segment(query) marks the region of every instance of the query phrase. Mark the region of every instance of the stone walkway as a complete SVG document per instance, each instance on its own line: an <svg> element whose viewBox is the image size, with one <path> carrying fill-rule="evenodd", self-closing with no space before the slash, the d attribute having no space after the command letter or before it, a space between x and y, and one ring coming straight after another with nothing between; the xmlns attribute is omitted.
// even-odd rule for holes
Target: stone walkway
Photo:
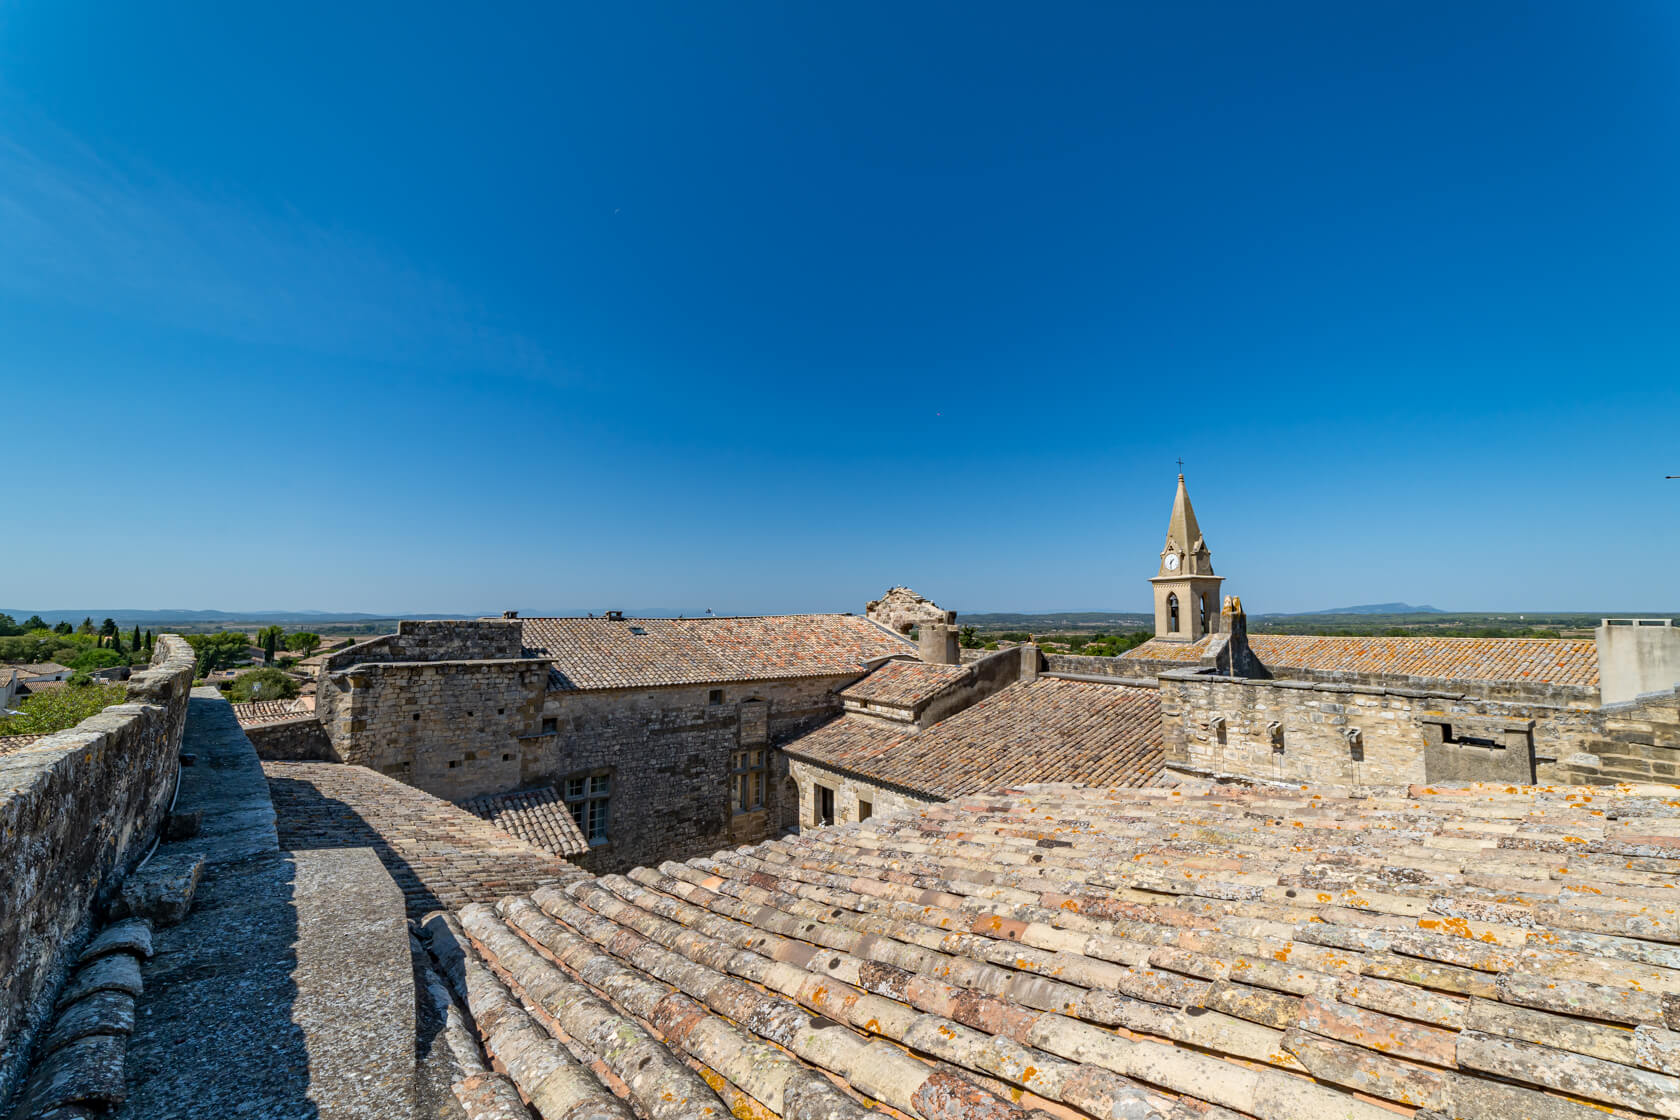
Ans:
<svg viewBox="0 0 1680 1120"><path fill-rule="evenodd" d="M127 1053L128 1095L114 1120L235 1116L276 1120L356 1120L431 1115L416 1071L417 1027L410 947L402 897L373 854L365 850L287 852L279 850L268 789L254 751L226 701L213 689L199 688L192 693L182 748L193 764L183 767L177 812L203 815L197 835L158 847L156 861L199 855L206 864L187 918L154 934L155 955L143 965L143 988Z"/></svg>
<svg viewBox="0 0 1680 1120"><path fill-rule="evenodd" d="M277 819L281 847L291 850L355 847L373 847L405 896L409 914L417 918L435 909L457 909L471 902L489 902L511 893L526 892L545 882L582 876L580 870L446 801L361 766L313 762L263 762Z"/></svg>

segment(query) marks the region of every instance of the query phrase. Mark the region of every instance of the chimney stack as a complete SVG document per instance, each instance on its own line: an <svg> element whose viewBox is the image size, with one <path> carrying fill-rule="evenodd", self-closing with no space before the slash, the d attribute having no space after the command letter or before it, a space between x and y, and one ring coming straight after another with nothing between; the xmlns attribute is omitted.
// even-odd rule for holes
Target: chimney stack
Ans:
<svg viewBox="0 0 1680 1120"><path fill-rule="evenodd" d="M505 620L513 620L518 619L520 613L516 610L502 612L502 618Z"/></svg>
<svg viewBox="0 0 1680 1120"><path fill-rule="evenodd" d="M609 610L605 612L605 618L609 621L622 622L624 619L624 614L622 610Z"/></svg>
<svg viewBox="0 0 1680 1120"><path fill-rule="evenodd" d="M956 611L945 611L943 622L923 622L919 628L918 651L921 661L932 664L957 665L961 660L955 623Z"/></svg>

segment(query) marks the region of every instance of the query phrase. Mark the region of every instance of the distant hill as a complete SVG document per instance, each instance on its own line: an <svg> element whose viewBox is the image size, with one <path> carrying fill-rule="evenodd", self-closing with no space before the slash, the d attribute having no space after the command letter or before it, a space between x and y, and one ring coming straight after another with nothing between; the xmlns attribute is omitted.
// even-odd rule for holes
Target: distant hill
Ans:
<svg viewBox="0 0 1680 1120"><path fill-rule="evenodd" d="M1392 615L1415 614L1441 614L1448 613L1429 605L1412 605L1401 602L1352 606L1297 613L1309 615Z"/></svg>

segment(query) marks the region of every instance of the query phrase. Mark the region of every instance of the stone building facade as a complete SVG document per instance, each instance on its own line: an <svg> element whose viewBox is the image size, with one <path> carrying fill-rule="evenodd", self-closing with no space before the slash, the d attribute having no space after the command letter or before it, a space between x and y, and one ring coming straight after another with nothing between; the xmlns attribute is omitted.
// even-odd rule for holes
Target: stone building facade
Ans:
<svg viewBox="0 0 1680 1120"><path fill-rule="evenodd" d="M319 670L316 711L335 760L359 763L449 800L467 801L510 791L549 789L566 802L589 844L573 861L594 871L613 871L776 836L797 823L797 797L779 746L839 713L841 690L883 660L915 656L915 644L866 618L850 615L777 616L764 618L638 619L612 612L584 619L517 618L401 623L398 634L351 647L328 658Z"/></svg>

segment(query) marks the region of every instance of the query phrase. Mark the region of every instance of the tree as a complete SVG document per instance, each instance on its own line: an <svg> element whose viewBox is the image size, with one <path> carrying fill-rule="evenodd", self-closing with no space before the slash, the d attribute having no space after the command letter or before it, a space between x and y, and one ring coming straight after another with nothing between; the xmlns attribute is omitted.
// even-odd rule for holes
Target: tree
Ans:
<svg viewBox="0 0 1680 1120"><path fill-rule="evenodd" d="M84 719L113 704L123 703L126 698L126 686L119 684L101 686L84 676L79 680L73 678L66 687L44 690L22 699L19 705L21 715L0 720L0 735L52 733L74 727Z"/></svg>
<svg viewBox="0 0 1680 1120"><path fill-rule="evenodd" d="M264 664L272 664L276 653L284 638L284 629L278 625L270 625L259 630L257 634L257 643L264 651Z"/></svg>
<svg viewBox="0 0 1680 1120"><path fill-rule="evenodd" d="M279 669L266 667L239 673L228 692L230 699L236 702L289 699L298 695L298 683Z"/></svg>
<svg viewBox="0 0 1680 1120"><path fill-rule="evenodd" d="M94 627L91 617L85 617L76 632L82 634L91 635L95 633Z"/></svg>
<svg viewBox="0 0 1680 1120"><path fill-rule="evenodd" d="M74 627L66 620L62 620L52 629L55 634L68 636L74 632Z"/></svg>
<svg viewBox="0 0 1680 1120"><path fill-rule="evenodd" d="M145 649L149 655L154 647L154 640L153 633L149 628L145 633Z"/></svg>
<svg viewBox="0 0 1680 1120"><path fill-rule="evenodd" d="M86 671L123 665L127 663L127 659L120 652L107 648L89 648L79 653L67 663L67 667L81 671Z"/></svg>
<svg viewBox="0 0 1680 1120"><path fill-rule="evenodd" d="M118 628L113 618L107 617L102 623L99 632L101 636L110 637L117 633Z"/></svg>
<svg viewBox="0 0 1680 1120"><path fill-rule="evenodd" d="M15 636L24 632L23 628L19 627L14 618L10 615L0 614L0 636Z"/></svg>
<svg viewBox="0 0 1680 1120"><path fill-rule="evenodd" d="M48 624L38 614L34 614L21 625L24 632L29 632L48 629Z"/></svg>
<svg viewBox="0 0 1680 1120"><path fill-rule="evenodd" d="M110 647L114 652L120 656L124 653L120 631L114 631L110 637Z"/></svg>
<svg viewBox="0 0 1680 1120"><path fill-rule="evenodd" d="M249 640L245 633L233 631L223 631L218 633L189 635L185 638L197 654L196 675L200 677L208 676L213 671L230 666L243 657Z"/></svg>
<svg viewBox="0 0 1680 1120"><path fill-rule="evenodd" d="M130 645L133 651L138 652L142 647L142 641L140 628L137 623L133 629L130 641Z"/></svg>
<svg viewBox="0 0 1680 1120"><path fill-rule="evenodd" d="M316 649L320 647L322 640L319 634L299 631L289 635L287 639L287 647L301 653L304 658L310 657Z"/></svg>

